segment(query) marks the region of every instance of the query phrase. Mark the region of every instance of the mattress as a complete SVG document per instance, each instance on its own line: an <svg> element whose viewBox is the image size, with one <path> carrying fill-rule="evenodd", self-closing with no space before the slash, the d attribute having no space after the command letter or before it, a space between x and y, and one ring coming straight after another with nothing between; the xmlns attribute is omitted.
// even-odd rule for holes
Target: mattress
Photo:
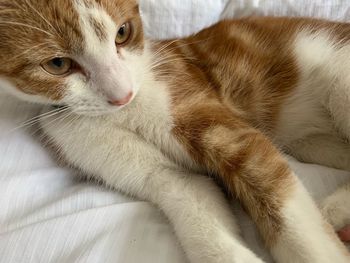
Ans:
<svg viewBox="0 0 350 263"><path fill-rule="evenodd" d="M58 165L39 142L40 135L36 125L25 128L21 127L25 121L35 117L41 107L21 102L1 92L0 86L0 262L9 263L94 262L133 263L137 262L150 263L184 263L186 259L164 215L149 203L136 200L102 187L93 182L87 182L79 179L77 172ZM346 21L350 20L350 4L348 0L226 0L140 0L146 34L153 38L168 38L191 34L223 18L238 17L255 14L262 15L284 15L321 17ZM345 182L350 180L350 173L315 165L302 164L289 157L291 166L304 183L316 200L321 200ZM242 230L242 234L249 247L268 262L272 262L262 243L254 225L235 201L232 206Z"/></svg>

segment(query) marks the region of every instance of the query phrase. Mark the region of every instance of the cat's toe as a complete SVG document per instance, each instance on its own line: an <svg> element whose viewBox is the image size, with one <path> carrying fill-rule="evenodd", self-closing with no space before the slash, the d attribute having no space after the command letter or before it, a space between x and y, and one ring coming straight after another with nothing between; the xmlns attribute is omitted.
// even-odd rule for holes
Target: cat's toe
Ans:
<svg viewBox="0 0 350 263"><path fill-rule="evenodd" d="M322 207L322 212L325 217L328 221L335 229L337 231L343 230L344 235L346 234L348 229L342 229L350 224L350 185L347 186L342 188L324 200ZM350 232L349 235L350 237Z"/></svg>

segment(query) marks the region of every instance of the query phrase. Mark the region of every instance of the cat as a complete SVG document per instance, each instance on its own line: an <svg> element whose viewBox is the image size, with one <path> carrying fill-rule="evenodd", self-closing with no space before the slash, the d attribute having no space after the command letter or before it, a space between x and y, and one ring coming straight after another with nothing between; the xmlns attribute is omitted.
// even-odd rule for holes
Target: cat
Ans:
<svg viewBox="0 0 350 263"><path fill-rule="evenodd" d="M0 87L24 100L46 105L47 109L40 117L42 130L59 157L91 177L103 180L105 184L129 195L152 202L167 216L189 261L201 263L262 263L261 259L248 249L241 238L231 208L218 184L222 185L226 193L237 198L256 223L267 246L276 262L291 263L350 263L350 255L293 172L283 156L282 151L292 154L301 160L350 170L347 139L350 135L350 120L348 112L350 80L350 24L300 18L248 18L224 21L187 38L164 41L152 41L145 38L137 2L133 0L0 0L1 21L0 26Z"/></svg>

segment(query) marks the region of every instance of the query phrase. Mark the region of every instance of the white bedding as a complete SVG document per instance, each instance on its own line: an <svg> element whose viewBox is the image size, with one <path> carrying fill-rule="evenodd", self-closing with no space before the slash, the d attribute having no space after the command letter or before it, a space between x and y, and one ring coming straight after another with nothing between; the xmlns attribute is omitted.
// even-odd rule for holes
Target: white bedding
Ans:
<svg viewBox="0 0 350 263"><path fill-rule="evenodd" d="M36 128L28 130L19 129L12 131L25 120L35 116L40 109L36 106L25 104L0 93L0 262L8 263L51 262L109 262L132 263L136 262L151 263L176 263L185 262L185 258L167 221L159 211L148 203L137 201L90 183L79 181L72 170L58 167L45 150L40 145L33 134ZM186 35L215 22L221 18L254 14L291 15L308 15L350 21L350 0L275 0L142 0L141 6L147 34L155 38L162 38ZM319 166L302 164L291 159L291 165L317 200L321 199L350 178L349 173ZM270 263L269 259L251 222L237 206L233 207L239 219L243 234L251 248Z"/></svg>

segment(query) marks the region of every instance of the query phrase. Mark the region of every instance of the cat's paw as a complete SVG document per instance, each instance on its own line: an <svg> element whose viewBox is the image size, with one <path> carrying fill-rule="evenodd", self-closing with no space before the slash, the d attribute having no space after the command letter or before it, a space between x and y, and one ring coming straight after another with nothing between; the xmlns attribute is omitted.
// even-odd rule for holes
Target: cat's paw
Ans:
<svg viewBox="0 0 350 263"><path fill-rule="evenodd" d="M346 226L350 224L350 185L348 185L340 189L330 196L324 200L321 209L323 214L330 224L334 227L337 232Z"/></svg>

